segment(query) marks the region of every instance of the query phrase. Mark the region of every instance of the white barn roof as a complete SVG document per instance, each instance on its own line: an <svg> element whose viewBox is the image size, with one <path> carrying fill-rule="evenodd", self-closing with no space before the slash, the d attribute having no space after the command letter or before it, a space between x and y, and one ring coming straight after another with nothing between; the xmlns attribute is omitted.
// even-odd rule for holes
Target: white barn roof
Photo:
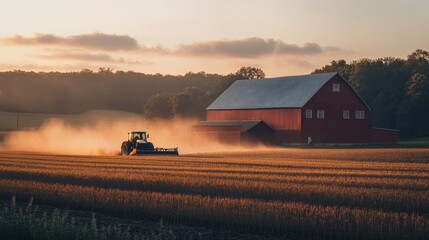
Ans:
<svg viewBox="0 0 429 240"><path fill-rule="evenodd" d="M296 76L283 77L254 80L240 80L236 81L217 98L207 109L208 110L241 109L255 109L278 108L299 108L304 106L320 89L324 84L338 74L334 72L332 73L326 73Z"/></svg>

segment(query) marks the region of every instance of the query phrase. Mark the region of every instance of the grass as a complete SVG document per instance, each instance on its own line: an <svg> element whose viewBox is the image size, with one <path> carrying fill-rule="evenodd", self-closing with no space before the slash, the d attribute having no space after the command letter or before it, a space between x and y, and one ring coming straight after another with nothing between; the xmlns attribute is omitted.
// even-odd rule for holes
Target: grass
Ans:
<svg viewBox="0 0 429 240"><path fill-rule="evenodd" d="M98 226L94 213L90 221L78 221L66 211L59 211L57 208L50 212L40 212L38 206L33 206L33 199L31 198L28 204L25 208L17 206L16 199L14 195L10 204L5 204L0 210L0 233L1 239L8 240L28 239L37 240L73 240L77 239L106 240L135 240L176 239L172 231L165 227L161 221L158 228L146 234L130 233L129 228L124 229L115 224L106 226L102 225Z"/></svg>
<svg viewBox="0 0 429 240"><path fill-rule="evenodd" d="M423 239L429 235L429 149L281 149L283 150L222 153L173 157L112 157L49 155L30 153L2 152L0 156L0 196L7 198L13 195L23 198L33 197L46 204L87 210L136 218L163 219L169 222L179 222L212 226L224 229L301 239Z"/></svg>

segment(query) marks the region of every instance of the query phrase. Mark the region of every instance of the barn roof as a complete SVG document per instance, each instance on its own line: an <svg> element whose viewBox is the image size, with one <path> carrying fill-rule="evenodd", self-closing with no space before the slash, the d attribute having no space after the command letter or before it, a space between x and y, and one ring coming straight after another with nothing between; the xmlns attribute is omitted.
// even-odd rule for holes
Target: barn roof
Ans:
<svg viewBox="0 0 429 240"><path fill-rule="evenodd" d="M196 127L222 127L239 126L245 131L251 129L261 123L263 123L268 126L266 123L261 120L243 120L241 121L201 121L194 125Z"/></svg>
<svg viewBox="0 0 429 240"><path fill-rule="evenodd" d="M253 109L276 108L296 108L303 107L319 90L324 84L334 77L337 73L334 72L330 73L324 73L298 76L294 76L271 78L256 80L240 80L236 81L217 98L206 110L238 109Z"/></svg>

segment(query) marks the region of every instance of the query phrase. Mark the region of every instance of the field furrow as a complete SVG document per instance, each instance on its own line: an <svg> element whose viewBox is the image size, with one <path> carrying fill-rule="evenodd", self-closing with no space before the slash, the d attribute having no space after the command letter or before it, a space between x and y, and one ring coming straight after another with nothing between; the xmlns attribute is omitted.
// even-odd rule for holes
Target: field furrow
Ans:
<svg viewBox="0 0 429 240"><path fill-rule="evenodd" d="M65 207L78 208L136 218L164 219L168 221L203 224L260 233L269 233L312 239L420 239L424 236L429 236L429 149L307 149L286 149L282 150L199 154L176 157L160 156L131 157L54 155L22 152L0 152L0 197L9 198L13 195L23 198L33 197L42 203Z"/></svg>

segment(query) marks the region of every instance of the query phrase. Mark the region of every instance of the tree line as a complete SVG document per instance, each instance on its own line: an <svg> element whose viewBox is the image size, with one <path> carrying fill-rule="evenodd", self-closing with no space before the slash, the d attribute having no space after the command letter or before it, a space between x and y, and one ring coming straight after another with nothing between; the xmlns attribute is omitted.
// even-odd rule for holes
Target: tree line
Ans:
<svg viewBox="0 0 429 240"><path fill-rule="evenodd" d="M251 67L243 68L235 72L227 75L211 74L203 72L194 73L190 72L184 75L177 76L156 74L146 74L129 71L114 71L109 68L101 68L95 72L88 69L84 69L78 72L29 72L17 70L4 72L0 72L0 111L34 113L59 114L71 114L80 113L94 109L127 111L143 114L149 118L167 118L175 115L186 116L203 116L205 107L235 80L245 78L254 78L258 74L263 74L262 70Z"/></svg>
<svg viewBox="0 0 429 240"><path fill-rule="evenodd" d="M133 112L142 114L147 118L195 117L203 119L205 115L205 108L230 85L237 79L256 79L265 77L263 70L253 67L243 67L235 72L224 75L201 72L175 76L169 75L139 73L131 71L114 71L108 68L100 68L97 72L86 69L76 72L37 72L14 71L0 72L0 111L69 114L79 113L94 109L115 110ZM333 61L320 69L316 69L313 73L328 72L338 72L351 84L371 108L371 125L379 127L399 129L402 136L429 136L429 68L429 52L422 50L416 50L405 59L388 57L373 60L369 59L363 59L352 61L348 63L344 60Z"/></svg>
<svg viewBox="0 0 429 240"><path fill-rule="evenodd" d="M429 136L429 52L422 50L416 50L405 59L388 57L373 60L367 59L361 59L348 63L344 60L333 61L328 65L314 71L314 73L329 72L337 72L349 81L349 82L371 108L371 124L374 126L401 130L401 136Z"/></svg>
<svg viewBox="0 0 429 240"><path fill-rule="evenodd" d="M163 93L158 93L149 97L144 106L144 116L149 119L154 118L162 118L166 119L176 117L196 117L202 119L205 117L205 108L209 106L220 94L236 80L247 79L257 79L264 78L265 74L261 69L253 67L242 67L234 73L224 76L215 83L210 91L203 91L197 87L186 87L184 91L175 94Z"/></svg>

